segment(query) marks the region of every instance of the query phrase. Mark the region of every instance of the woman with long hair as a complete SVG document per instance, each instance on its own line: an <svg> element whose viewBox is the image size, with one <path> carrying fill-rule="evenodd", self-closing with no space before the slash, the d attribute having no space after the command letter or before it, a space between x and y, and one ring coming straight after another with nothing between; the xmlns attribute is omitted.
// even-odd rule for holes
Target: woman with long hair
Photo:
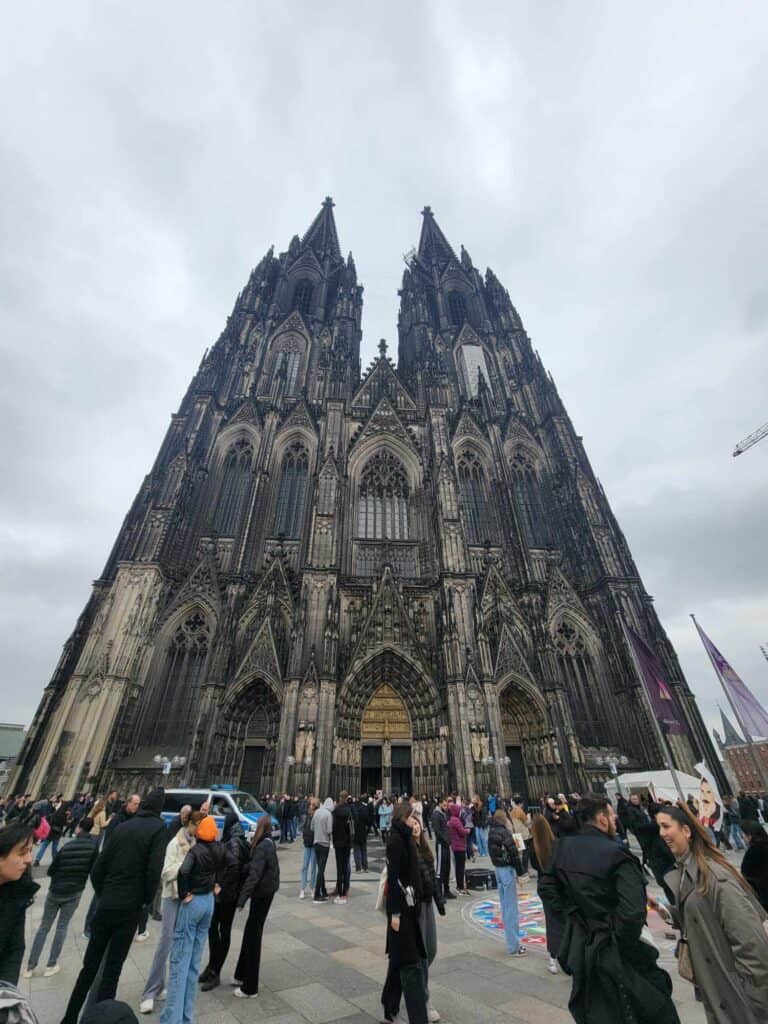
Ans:
<svg viewBox="0 0 768 1024"><path fill-rule="evenodd" d="M540 883L543 875L547 873L552 861L556 839L548 820L543 814L535 814L531 824L531 864L537 872L537 893L543 904L545 917L547 949L549 954L548 969L550 973L557 974L559 969L557 957L563 934L564 923L562 919L543 899L540 890Z"/></svg>
<svg viewBox="0 0 768 1024"><path fill-rule="evenodd" d="M307 809L302 826L303 858L300 880L300 888L299 899L305 899L308 881L311 893L315 889L317 874L317 862L314 844L314 833L312 827L312 819L321 802L315 797L309 797L307 804Z"/></svg>
<svg viewBox="0 0 768 1024"><path fill-rule="evenodd" d="M386 846L391 825L394 809L391 801L387 796L383 796L378 809L379 827L382 843Z"/></svg>
<svg viewBox="0 0 768 1024"><path fill-rule="evenodd" d="M682 801L676 806L666 806L656 814L661 836L674 856L677 866L664 877L675 898L673 915L682 932L678 958L680 973L695 985L710 1024L758 1024L768 1019L768 935L766 931L766 913L756 898L749 884L716 848L708 830L690 812Z"/></svg>
<svg viewBox="0 0 768 1024"><path fill-rule="evenodd" d="M524 956L528 953L525 945L520 941L519 928L519 910L517 890L517 879L522 869L522 864L515 840L511 822L505 809L498 808L492 817L489 832L489 855L495 871L505 935L506 948L509 955Z"/></svg>
<svg viewBox="0 0 768 1024"><path fill-rule="evenodd" d="M418 851L413 837L411 809L407 802L397 804L393 811L391 829L386 849L387 872L387 896L386 901L387 923L386 951L389 958L387 975L381 997L384 1022L396 1021L399 1006L400 994L404 996L410 1024L428 1024L428 997L424 964L427 954L419 922L419 906L424 897Z"/></svg>
<svg viewBox="0 0 768 1024"><path fill-rule="evenodd" d="M280 884L280 871L275 845L271 837L271 815L263 815L259 820L251 845L251 857L247 876L240 892L237 905L241 910L250 899L250 909L244 932L240 954L235 972L235 996L241 998L254 998L258 993L260 964L263 930L272 902Z"/></svg>
<svg viewBox="0 0 768 1024"><path fill-rule="evenodd" d="M0 828L0 979L17 986L25 948L25 926L26 912L40 886L32 880L31 871L33 844L33 828L28 824L12 819L10 824Z"/></svg>
<svg viewBox="0 0 768 1024"><path fill-rule="evenodd" d="M92 818L93 824L91 835L95 838L99 838L102 832L107 826L110 817L107 813L104 799L98 799L91 809L90 817Z"/></svg>
<svg viewBox="0 0 768 1024"><path fill-rule="evenodd" d="M474 828L474 836L478 853L481 857L488 856L488 838L489 816L487 807L479 795L475 795L472 800L472 808Z"/></svg>
<svg viewBox="0 0 768 1024"><path fill-rule="evenodd" d="M515 835L520 837L523 845L523 849L519 851L521 856L523 876L527 876L529 868L530 852L532 843L530 829L530 817L521 805L515 803L509 813L509 815L512 825L512 830Z"/></svg>

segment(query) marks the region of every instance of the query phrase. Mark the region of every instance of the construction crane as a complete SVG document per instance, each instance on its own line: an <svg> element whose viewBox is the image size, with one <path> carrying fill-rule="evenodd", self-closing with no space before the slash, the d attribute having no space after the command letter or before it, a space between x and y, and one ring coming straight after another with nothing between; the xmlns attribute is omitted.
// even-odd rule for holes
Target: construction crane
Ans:
<svg viewBox="0 0 768 1024"><path fill-rule="evenodd" d="M736 457L745 452L756 444L768 435L768 423L766 423L737 444L733 452L733 457Z"/></svg>

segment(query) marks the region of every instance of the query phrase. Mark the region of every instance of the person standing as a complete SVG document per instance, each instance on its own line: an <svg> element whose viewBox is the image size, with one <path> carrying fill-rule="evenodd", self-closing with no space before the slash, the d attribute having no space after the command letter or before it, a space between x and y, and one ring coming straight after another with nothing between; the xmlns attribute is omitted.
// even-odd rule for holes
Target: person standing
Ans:
<svg viewBox="0 0 768 1024"><path fill-rule="evenodd" d="M666 875L667 884L676 896L672 913L682 932L682 943L686 946L697 994L703 1003L709 1024L763 1024L768 1018L768 935L766 931L767 916L748 883L715 847L706 829L682 805L665 806L656 813L662 837L674 856L676 867Z"/></svg>
<svg viewBox="0 0 768 1024"><path fill-rule="evenodd" d="M50 829L48 836L41 843L36 857L34 861L34 868L39 866L49 846L52 846L52 857L55 858L59 850L59 845L67 825L67 805L58 796L48 818Z"/></svg>
<svg viewBox="0 0 768 1024"><path fill-rule="evenodd" d="M312 819L319 806L319 801L314 797L310 797L307 803L307 809L302 827L303 859L301 871L301 881L299 898L304 900L308 884L311 891L315 889L317 874L317 862L314 844L314 835L312 825Z"/></svg>
<svg viewBox="0 0 768 1024"><path fill-rule="evenodd" d="M25 926L26 912L40 886L33 881L31 874L33 839L33 829L14 815L10 823L0 828L0 979L16 986L18 982L25 949Z"/></svg>
<svg viewBox="0 0 768 1024"><path fill-rule="evenodd" d="M751 886L764 909L768 910L768 835L762 825L756 821L744 821L742 826L748 845L741 864L741 873Z"/></svg>
<svg viewBox="0 0 768 1024"><path fill-rule="evenodd" d="M327 798L322 806L317 809L312 817L312 825L313 845L317 867L317 875L313 903L317 904L327 902L328 896L325 880L325 872L329 854L333 825L333 813L334 804L332 798Z"/></svg>
<svg viewBox="0 0 768 1024"><path fill-rule="evenodd" d="M220 984L220 974L230 949L232 925L241 889L248 872L250 857L250 849L242 826L234 812L226 816L223 835L223 844L226 860L220 891L216 896L213 916L209 931L209 963L200 978L203 992L211 990Z"/></svg>
<svg viewBox="0 0 768 1024"><path fill-rule="evenodd" d="M513 834L519 837L519 841L523 843L521 851L518 841L518 850L521 862L521 877L528 875L530 852L532 843L529 825L529 817L521 805L514 804L509 813L509 818Z"/></svg>
<svg viewBox="0 0 768 1024"><path fill-rule="evenodd" d="M107 812L105 802L98 799L91 809L91 816L93 823L93 827L91 833L93 837L98 839L106 828L109 820L109 816Z"/></svg>
<svg viewBox="0 0 768 1024"><path fill-rule="evenodd" d="M456 898L455 894L450 891L450 881L451 851L447 812L448 803L446 797L439 798L432 813L432 827L434 832L436 853L436 873L442 889L443 898L447 900Z"/></svg>
<svg viewBox="0 0 768 1024"><path fill-rule="evenodd" d="M91 879L98 901L91 926L91 935L80 970L61 1024L76 1024L85 999L104 959L102 975L96 998L97 1002L115 997L123 964L127 956L143 907L151 903L160 879L166 847L165 827L160 817L165 790L158 788L151 791L134 817L116 830L104 847L91 872Z"/></svg>
<svg viewBox="0 0 768 1024"><path fill-rule="evenodd" d="M409 1024L428 1024L428 997L423 964L428 957L419 923L419 902L423 897L419 857L408 820L411 812L408 802L397 804L393 813L392 826L386 849L387 877L387 923L386 951L389 957L388 970L381 997L384 1022L395 1022L401 992L404 996L408 1015Z"/></svg>
<svg viewBox="0 0 768 1024"><path fill-rule="evenodd" d="M337 805L333 811L333 823L332 836L336 861L337 879L336 896L334 902L338 904L346 904L350 881L350 867L351 851L354 828L351 805L347 791L341 791Z"/></svg>
<svg viewBox="0 0 768 1024"><path fill-rule="evenodd" d="M551 974L557 974L559 970L558 955L563 934L564 921L548 903L544 901L539 886L543 875L550 867L554 851L555 837L550 825L543 814L535 814L531 824L532 844L530 852L531 862L538 875L537 884L537 892L544 906L547 949L549 955L548 969Z"/></svg>
<svg viewBox="0 0 768 1024"><path fill-rule="evenodd" d="M626 827L634 833L641 848L644 860L650 868L657 883L665 889L665 894L672 903L674 895L666 889L665 874L674 867L674 858L660 836L657 820L642 806L639 795L631 794L626 813ZM650 805L658 809L662 805Z"/></svg>
<svg viewBox="0 0 768 1024"><path fill-rule="evenodd" d="M186 855L177 875L179 902L170 955L170 967L166 1001L160 1018L161 1024L180 1024L192 1021L202 954L214 910L214 895L220 891L220 883L224 875L226 859L225 853L217 838L218 832L214 816L204 816L197 826L194 844Z"/></svg>
<svg viewBox="0 0 768 1024"><path fill-rule="evenodd" d="M98 842L91 837L92 820L84 817L80 824L77 837L65 845L54 856L48 871L51 881L44 907L42 920L34 938L24 977L31 978L38 964L49 931L58 918L55 934L44 973L45 977L53 976L61 970L58 961L64 945L70 920L77 908L98 854Z"/></svg>
<svg viewBox="0 0 768 1024"><path fill-rule="evenodd" d="M353 821L353 847L356 872L368 871L367 846L367 839L369 823L368 795L364 792L352 807Z"/></svg>
<svg viewBox="0 0 768 1024"><path fill-rule="evenodd" d="M379 805L378 811L379 827L382 843L386 846L394 808L391 801L388 797L384 796Z"/></svg>
<svg viewBox="0 0 768 1024"><path fill-rule="evenodd" d="M522 862L515 841L512 824L505 810L499 809L494 814L490 825L488 842L489 854L496 876L505 935L506 949L509 954L522 957L528 953L526 947L521 941L519 933L519 911L517 889L517 878L522 872Z"/></svg>
<svg viewBox="0 0 768 1024"><path fill-rule="evenodd" d="M735 850L742 850L746 848L745 838L742 826L742 821L739 809L738 801L734 797L725 799L724 814L724 831L727 830L729 838L733 842Z"/></svg>
<svg viewBox="0 0 768 1024"><path fill-rule="evenodd" d="M110 837L118 826L131 819L139 810L141 803L141 798L140 794L132 794L111 817L108 824L103 832L105 843Z"/></svg>
<svg viewBox="0 0 768 1024"><path fill-rule="evenodd" d="M487 808L483 800L476 794L472 800L472 805L474 829L474 837L477 848L478 856L485 857L489 856L488 842L489 824L489 816Z"/></svg>
<svg viewBox="0 0 768 1024"><path fill-rule="evenodd" d="M460 807L453 802L448 808L449 817L447 825L451 850L453 854L457 890L460 895L468 896L469 893L465 883L465 868L467 849L467 832L460 818Z"/></svg>
<svg viewBox="0 0 768 1024"><path fill-rule="evenodd" d="M250 899L250 906L235 974L237 985L233 994L239 998L254 998L258 993L262 940L264 927L274 896L280 886L280 872L276 849L270 834L270 821L265 817L260 820L253 838L248 873L238 898L238 908L242 909Z"/></svg>
<svg viewBox="0 0 768 1024"><path fill-rule="evenodd" d="M144 1014L153 1012L155 1000L160 999L165 991L168 959L172 944L179 907L178 874L187 854L195 843L195 836L198 827L203 818L202 812L190 812L186 825L178 830L166 847L161 877L162 901L162 929L139 1005L139 1012Z"/></svg>
<svg viewBox="0 0 768 1024"><path fill-rule="evenodd" d="M542 867L539 890L546 907L566 921L559 957L561 966L573 977L568 1009L579 1024L633 1020L641 1024L680 1024L672 998L672 983L668 974L657 966L658 950L640 939L646 920L646 890L639 862L616 842L615 812L607 797L590 793L577 804L577 814L582 823L581 831L558 839L548 868Z"/></svg>

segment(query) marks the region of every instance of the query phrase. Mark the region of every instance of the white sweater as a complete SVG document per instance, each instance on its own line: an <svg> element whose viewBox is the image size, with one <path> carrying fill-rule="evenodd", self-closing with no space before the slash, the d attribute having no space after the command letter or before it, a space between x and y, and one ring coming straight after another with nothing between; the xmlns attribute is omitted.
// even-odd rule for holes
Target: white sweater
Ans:
<svg viewBox="0 0 768 1024"><path fill-rule="evenodd" d="M196 840L182 827L167 846L161 877L162 887L162 897L177 900L178 896L177 878L181 866L187 854Z"/></svg>

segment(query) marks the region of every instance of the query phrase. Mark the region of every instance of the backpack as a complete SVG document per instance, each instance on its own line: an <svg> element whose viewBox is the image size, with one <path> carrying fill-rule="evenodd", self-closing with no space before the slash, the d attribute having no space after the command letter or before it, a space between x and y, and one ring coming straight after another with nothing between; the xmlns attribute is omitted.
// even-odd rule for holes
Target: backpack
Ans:
<svg viewBox="0 0 768 1024"><path fill-rule="evenodd" d="M36 840L43 841L49 837L51 829L50 825L46 817L44 815L40 820L38 827L34 831L34 836Z"/></svg>

